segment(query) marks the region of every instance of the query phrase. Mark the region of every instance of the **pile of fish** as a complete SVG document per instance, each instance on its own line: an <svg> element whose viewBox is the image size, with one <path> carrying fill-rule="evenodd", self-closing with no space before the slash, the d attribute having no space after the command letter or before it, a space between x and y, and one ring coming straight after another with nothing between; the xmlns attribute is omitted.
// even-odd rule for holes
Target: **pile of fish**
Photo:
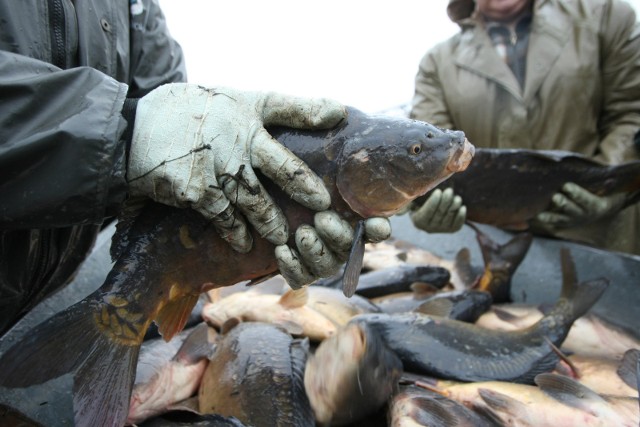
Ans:
<svg viewBox="0 0 640 427"><path fill-rule="evenodd" d="M486 258L484 267L470 267L464 253L451 262L402 241L367 246L360 283L355 295L348 299L341 292L339 276L299 290L290 290L280 275L255 286L239 285L207 292L201 315L205 322L185 331L168 343L158 338L145 341L142 347L127 423L144 426L179 425L238 426L482 426L521 425L526 426L597 425L637 426L640 421L640 406L638 396L640 341L638 336L611 325L588 311L608 286L606 278L579 281L569 250L561 250L562 292L555 305L546 308L505 302L493 303L491 289L504 297L504 286L481 291L482 277L492 273ZM470 282L454 284L451 277L471 277ZM483 236L486 251L498 247ZM157 358L161 347L164 361Z"/></svg>

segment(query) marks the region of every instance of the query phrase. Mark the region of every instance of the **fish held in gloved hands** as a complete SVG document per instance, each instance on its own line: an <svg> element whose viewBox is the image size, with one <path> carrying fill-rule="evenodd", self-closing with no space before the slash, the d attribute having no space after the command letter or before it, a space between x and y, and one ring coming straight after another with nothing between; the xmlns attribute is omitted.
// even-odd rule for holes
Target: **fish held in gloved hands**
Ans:
<svg viewBox="0 0 640 427"><path fill-rule="evenodd" d="M181 330L201 292L247 280L259 280L278 272L278 264L274 254L274 245L252 230L254 243L251 250L244 254L237 253L218 234L212 224L196 211L167 206L159 203L145 203L144 207L120 223L112 248L115 264L102 287L80 302L44 322L4 354L1 360L0 385L15 388L38 384L67 373L73 373L74 412L77 425L120 425L126 418L139 348L148 325L155 320L163 337L168 340ZM306 163L323 179L331 195L331 208L352 224L367 218L392 215L414 199L468 165L475 150L461 132L443 131L426 123L402 118L369 116L350 108L347 119L334 129L327 131L298 131L287 128L270 129L272 135ZM273 184L264 186L282 209L292 230L313 219L315 213L294 201ZM237 186L246 185L240 168L234 178Z"/></svg>

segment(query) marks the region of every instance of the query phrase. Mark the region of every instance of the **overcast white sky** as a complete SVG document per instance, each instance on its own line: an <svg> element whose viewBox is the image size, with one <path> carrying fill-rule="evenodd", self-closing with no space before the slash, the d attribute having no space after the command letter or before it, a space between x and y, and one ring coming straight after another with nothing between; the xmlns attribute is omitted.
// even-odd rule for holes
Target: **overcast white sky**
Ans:
<svg viewBox="0 0 640 427"><path fill-rule="evenodd" d="M447 0L324 0L320 1L288 0L160 0L172 35L179 41L185 52L189 81L205 85L226 85L249 90L274 90L295 95L330 97L367 112L376 112L409 102L413 94L414 79L420 59L430 47L454 34L458 28L446 16ZM640 0L629 0L636 10L640 11Z"/></svg>

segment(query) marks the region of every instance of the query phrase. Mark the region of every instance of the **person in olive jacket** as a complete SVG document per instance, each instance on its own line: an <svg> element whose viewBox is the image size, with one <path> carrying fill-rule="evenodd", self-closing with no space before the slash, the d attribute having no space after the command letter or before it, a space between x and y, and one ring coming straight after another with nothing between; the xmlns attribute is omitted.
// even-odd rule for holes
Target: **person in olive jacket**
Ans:
<svg viewBox="0 0 640 427"><path fill-rule="evenodd" d="M573 151L606 164L615 164L638 159L638 153L634 148L634 137L640 127L640 29L633 8L623 0L577 0L569 2L557 0L450 0L447 10L449 17L461 27L459 33L432 48L420 61L410 116L442 127L461 129L477 147ZM551 209L536 216L534 231L623 252L640 253L640 218L638 206L634 204L620 212L621 197L599 197L572 183L567 183L552 198ZM463 201L450 190L435 193L421 206L413 206L412 217L415 225L427 231L438 232L457 231L462 225L467 214Z"/></svg>
<svg viewBox="0 0 640 427"><path fill-rule="evenodd" d="M116 217L127 197L145 197L174 206L193 208L210 219L220 234L240 253L250 250L252 243L248 223L274 244L281 271L292 286L301 286L318 277L335 273L349 248L353 231L330 210L323 218L339 219L300 231L322 236L328 248L287 247L288 229L284 215L262 188L253 170L253 166L286 189L297 201L319 212L329 208L329 195L321 180L302 162L266 133L263 125L280 125L301 128L329 128L345 118L345 107L332 100L296 98L275 93L244 92L228 88L208 88L186 83L185 61L179 44L171 37L157 0L104 1L34 0L0 3L0 336L38 302L68 282L90 250L105 219ZM385 239L391 231L387 221L372 221L366 232L369 239ZM239 172L249 185L262 191L247 191L244 186L228 185ZM336 247L333 236L343 243Z"/></svg>

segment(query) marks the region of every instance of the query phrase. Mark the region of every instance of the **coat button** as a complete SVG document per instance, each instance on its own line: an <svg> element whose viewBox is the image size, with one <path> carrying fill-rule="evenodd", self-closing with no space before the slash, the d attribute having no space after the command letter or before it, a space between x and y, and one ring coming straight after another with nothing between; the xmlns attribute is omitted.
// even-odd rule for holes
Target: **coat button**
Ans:
<svg viewBox="0 0 640 427"><path fill-rule="evenodd" d="M104 18L103 17L100 21L101 26L104 31L110 32L111 30L111 26L108 21Z"/></svg>

